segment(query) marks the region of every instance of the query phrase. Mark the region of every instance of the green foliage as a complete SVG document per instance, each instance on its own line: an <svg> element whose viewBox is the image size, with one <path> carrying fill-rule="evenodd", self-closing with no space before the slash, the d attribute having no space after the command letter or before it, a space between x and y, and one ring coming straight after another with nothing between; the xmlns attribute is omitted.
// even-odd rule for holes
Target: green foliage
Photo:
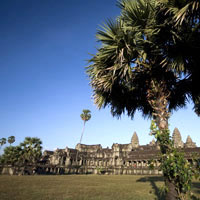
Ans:
<svg viewBox="0 0 200 200"><path fill-rule="evenodd" d="M102 44L95 55L89 60L91 64L87 68L87 72L91 81L90 83L93 89L93 93L94 101L98 108L102 108L109 106L113 115L119 117L126 112L132 119L137 109L145 116L156 118L156 123L159 128L152 124L152 131L160 145L164 164L163 169L167 175L176 184L178 192L183 193L189 189L190 179L189 180L190 168L184 167L187 163L181 154L173 148L173 144L170 138L167 121L169 112L185 106L190 99L194 104L194 109L197 114L200 114L200 91L199 87L200 61L199 57L200 45L200 23L199 0L161 0L157 1L153 0L121 0L118 4L121 9L121 15L115 20L108 20L106 24L97 32L97 39ZM177 173L183 172L186 178L178 178ZM174 169L173 160L179 167ZM175 191L167 193L170 195ZM166 166L171 165L172 169Z"/></svg>
<svg viewBox="0 0 200 200"><path fill-rule="evenodd" d="M21 148L19 147L21 146L8 146L10 147L6 147L4 150L4 154L2 156L1 163L4 164L13 165L20 164L21 162L21 157L23 153Z"/></svg>
<svg viewBox="0 0 200 200"><path fill-rule="evenodd" d="M97 167L96 170L97 168L97 174L102 175L100 174L105 174L106 172L106 170L101 167Z"/></svg>
<svg viewBox="0 0 200 200"><path fill-rule="evenodd" d="M20 145L16 146L11 146L7 147L4 149L4 153L1 157L1 161L0 159L1 164L12 165L19 165L34 164L38 161L42 154L41 149L42 151L42 147L41 145L42 143L40 139L38 138L36 138L26 137L24 141L25 142L20 143Z"/></svg>
<svg viewBox="0 0 200 200"><path fill-rule="evenodd" d="M80 139L80 143L81 145L83 135L85 128L85 123L91 119L91 111L87 109L83 109L82 114L80 116L84 123L83 128ZM76 157L76 162L79 162L77 161L78 159L78 152L77 150Z"/></svg>
<svg viewBox="0 0 200 200"><path fill-rule="evenodd" d="M5 142L7 141L6 138L1 138L0 141L0 145L2 146L7 143Z"/></svg>
<svg viewBox="0 0 200 200"><path fill-rule="evenodd" d="M31 138L32 137L26 137L24 141L25 142L20 143L20 146L22 150L24 153L23 158L25 163L36 163L41 156L42 154L41 149L42 151L42 147L41 145L42 143L40 139L35 137Z"/></svg>
<svg viewBox="0 0 200 200"><path fill-rule="evenodd" d="M90 112L91 114L91 111L87 109L85 109L81 112L83 112L80 116L83 121L85 122L90 120L91 116Z"/></svg>
<svg viewBox="0 0 200 200"><path fill-rule="evenodd" d="M175 150L172 150L170 154L164 155L162 158L162 162L161 167L165 176L167 176L171 181L175 182L177 191L178 191L179 195L187 194L188 191L190 191L191 187L192 180L193 176L192 165L184 158L184 154Z"/></svg>
<svg viewBox="0 0 200 200"><path fill-rule="evenodd" d="M191 190L192 180L194 177L196 178L200 177L200 175L198 159L194 158L191 163L187 161L184 157L184 153L179 150L181 149L178 149L174 148L173 142L168 129L160 131L157 127L155 122L152 119L151 127L150 127L152 135L154 135L158 142L160 146L161 150L161 164L160 168L163 172L164 176L168 178L169 180L175 184L176 188L177 191L179 195L179 199L185 199L188 193ZM151 161L151 165L152 167L152 163Z"/></svg>
<svg viewBox="0 0 200 200"><path fill-rule="evenodd" d="M196 10L199 6L198 0L183 1L179 0L156 1L142 0L122 0L118 3L121 10L121 15L115 20L109 20L97 31L97 39L102 44L95 55L89 60L91 64L87 68L87 72L91 80L91 85L93 89L93 93L94 101L98 108L102 108L109 106L113 115L119 117L126 112L132 119L137 109L147 117L152 116L153 111L147 100L147 94L152 80L162 81L166 83L166 88L170 94L168 100L169 112L184 107L189 100L194 101L194 109L196 113L200 113L200 90L195 86L199 84L199 55L200 47L199 14ZM182 9L190 3L189 9ZM188 19L196 19L193 23ZM175 9L172 13L171 8Z"/></svg>
<svg viewBox="0 0 200 200"><path fill-rule="evenodd" d="M160 130L157 126L155 121L153 120L152 119L150 130L151 130L151 134L154 135L158 142L160 146L162 154L164 154L169 150L172 148L173 144L172 140L170 138L170 131L168 129L160 131Z"/></svg>
<svg viewBox="0 0 200 200"><path fill-rule="evenodd" d="M7 140L10 145L15 142L15 136L11 136L7 138L9 139Z"/></svg>

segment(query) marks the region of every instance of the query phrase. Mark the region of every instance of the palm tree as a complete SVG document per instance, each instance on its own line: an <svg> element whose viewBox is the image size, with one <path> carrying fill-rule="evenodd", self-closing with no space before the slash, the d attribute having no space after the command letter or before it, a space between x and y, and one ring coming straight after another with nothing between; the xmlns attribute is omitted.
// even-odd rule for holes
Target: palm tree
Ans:
<svg viewBox="0 0 200 200"><path fill-rule="evenodd" d="M11 136L8 138L8 142L10 145L15 142L15 136Z"/></svg>
<svg viewBox="0 0 200 200"><path fill-rule="evenodd" d="M40 157L41 157L42 153L42 145L41 147L42 142L39 138L35 137L26 137L24 141L21 143L20 144L21 149L22 149L23 154L22 158L23 156L23 163L26 164L36 164Z"/></svg>
<svg viewBox="0 0 200 200"><path fill-rule="evenodd" d="M133 119L136 110L142 111L144 117L153 117L162 135L168 127L169 112L185 106L190 98L194 103L196 111L200 111L199 105L200 93L199 89L195 89L191 87L195 82L194 75L195 77L194 68L197 73L197 69L189 64L194 62L194 58L186 59L182 56L178 55L177 49L185 42L181 35L184 31L180 26L176 26L176 21L171 19L174 18L167 15L167 10L166 6L158 1L138 0L122 0L119 4L121 10L121 14L116 21L108 20L97 33L97 39L103 44L91 59L92 64L87 67L87 72L91 80L91 85L93 89L93 95L95 103L99 108L110 106L112 115L119 117L125 112ZM174 183L165 176L168 189L166 199L176 199L177 193ZM165 154L169 148L168 144L160 145L162 154ZM176 56L174 56L174 48L176 48Z"/></svg>
<svg viewBox="0 0 200 200"><path fill-rule="evenodd" d="M1 148L5 143L6 145L6 138L1 138L0 141Z"/></svg>
<svg viewBox="0 0 200 200"><path fill-rule="evenodd" d="M80 116L83 121L84 125L83 123L83 129L81 134L80 143L81 145L83 134L84 134L85 126L86 122L90 120L91 116L90 112L91 114L91 111L90 110L84 109L82 112L82 114Z"/></svg>
<svg viewBox="0 0 200 200"><path fill-rule="evenodd" d="M4 151L4 155L3 153L2 158L3 164L15 166L17 165L21 166L24 164L21 161L21 157L22 149L18 146L9 146L5 148Z"/></svg>
<svg viewBox="0 0 200 200"><path fill-rule="evenodd" d="M82 139L84 133L85 127L86 122L90 120L91 116L90 112L91 114L91 111L87 109L84 109L82 112L82 114L80 116L83 121L84 125L83 123L83 127L81 135L79 144L81 145ZM78 164L78 151L77 149L76 157L76 161Z"/></svg>
<svg viewBox="0 0 200 200"><path fill-rule="evenodd" d="M24 141L17 146L11 146L7 147L4 149L4 153L2 156L1 160L2 164L5 164L14 166L19 167L18 169L19 171L21 167L25 167L26 169L27 165L28 165L32 167L31 169L33 170L34 169L34 165L36 165L40 158L42 154L41 149L42 151L42 147L41 145L42 143L40 139L38 138L32 137L34 138L28 137L26 137Z"/></svg>

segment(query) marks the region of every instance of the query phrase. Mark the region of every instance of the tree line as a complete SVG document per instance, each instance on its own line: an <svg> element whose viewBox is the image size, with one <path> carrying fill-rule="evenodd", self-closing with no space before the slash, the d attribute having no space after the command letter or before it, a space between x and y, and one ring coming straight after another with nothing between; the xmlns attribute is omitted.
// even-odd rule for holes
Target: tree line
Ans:
<svg viewBox="0 0 200 200"><path fill-rule="evenodd" d="M15 137L13 136L11 136L7 138L9 139L3 138L1 138L0 141L1 147L6 144L6 140L9 144L11 145L6 147L4 148L4 152L0 157L0 164L3 165L19 166L33 165L37 163L40 159L42 155L42 142L39 138L35 137L26 137L23 142L16 146L11 146L12 145L11 144L15 142Z"/></svg>
<svg viewBox="0 0 200 200"><path fill-rule="evenodd" d="M10 145L15 142L15 136L11 136L9 137L7 138L9 139L3 138L1 138L0 141L0 147L1 147L5 144L6 144L7 141Z"/></svg>

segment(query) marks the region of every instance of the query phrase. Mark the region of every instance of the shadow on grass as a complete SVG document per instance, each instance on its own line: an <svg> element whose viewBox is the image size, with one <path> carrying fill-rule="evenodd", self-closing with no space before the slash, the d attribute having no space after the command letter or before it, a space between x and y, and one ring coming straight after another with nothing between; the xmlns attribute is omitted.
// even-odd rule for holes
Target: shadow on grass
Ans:
<svg viewBox="0 0 200 200"><path fill-rule="evenodd" d="M193 189L194 188L195 193L196 193L200 194L200 182L196 182L192 183L192 185Z"/></svg>
<svg viewBox="0 0 200 200"><path fill-rule="evenodd" d="M161 188L156 185L156 182L162 182L164 181L163 177L159 176L152 176L150 177L146 177L138 179L137 182L150 182L151 185L154 191L154 193L156 196L158 200L162 200L166 198L165 197L164 193Z"/></svg>
<svg viewBox="0 0 200 200"><path fill-rule="evenodd" d="M156 184L156 182L163 182L164 180L165 179L161 176L154 176L150 177L146 177L138 179L137 182L150 182L151 185L158 200L161 200L165 199L165 196L163 192L162 193L162 188L158 187ZM194 182L193 184L192 182L192 187L194 191L196 194L200 194L200 182ZM194 194L190 197L191 199L192 200L200 200L200 198L195 196Z"/></svg>
<svg viewBox="0 0 200 200"><path fill-rule="evenodd" d="M200 194L200 183L198 182L194 182L193 184L192 182L192 187L195 193ZM192 195L191 198L193 200L200 200L200 198L199 198L194 195Z"/></svg>
<svg viewBox="0 0 200 200"><path fill-rule="evenodd" d="M191 196L191 200L200 200L199 198L193 195Z"/></svg>

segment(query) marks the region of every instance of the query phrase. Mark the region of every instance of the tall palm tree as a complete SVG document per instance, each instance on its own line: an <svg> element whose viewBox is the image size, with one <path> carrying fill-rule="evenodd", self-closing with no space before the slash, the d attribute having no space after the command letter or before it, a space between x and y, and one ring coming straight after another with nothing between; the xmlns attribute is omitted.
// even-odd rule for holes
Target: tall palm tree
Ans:
<svg viewBox="0 0 200 200"><path fill-rule="evenodd" d="M87 68L87 72L91 80L91 85L93 89L93 95L95 103L100 108L110 106L112 115L118 117L125 112L133 119L136 110L142 111L144 117L153 117L156 121L158 127L162 134L168 127L169 112L185 106L189 98L194 102L196 111L200 111L199 107L200 91L191 87L194 83L195 79L190 77L195 75L194 71L195 67L188 65L194 60L193 57L188 60L179 55L177 51L175 52L176 56L173 56L174 52L174 48L180 49L185 39L180 39L181 35L184 31L180 26L176 26L176 21L166 14L167 10L166 6L159 1L150 0L123 0L118 3L121 9L121 14L116 21L108 20L97 33L97 39L103 44L91 59L92 64ZM177 192L172 181L165 177L168 188L168 193L166 199L176 199ZM166 144L160 147L163 154L167 152L169 146Z"/></svg>
<svg viewBox="0 0 200 200"><path fill-rule="evenodd" d="M81 135L79 144L81 145L82 140L85 128L85 126L86 122L90 120L91 118L91 113L90 115L91 111L87 109L84 109L81 114L80 116L83 121L83 127ZM76 156L76 161L78 165L78 151L77 149Z"/></svg>
<svg viewBox="0 0 200 200"><path fill-rule="evenodd" d="M15 136L12 136L8 137L8 142L10 145L15 142Z"/></svg>
<svg viewBox="0 0 200 200"><path fill-rule="evenodd" d="M168 110L172 110L185 105L187 98L187 93L186 89L179 90L186 82L180 79L181 75L177 72L169 69L169 65L163 65L162 63L165 58L165 53L163 56L163 51L166 41L161 41L167 36L171 34L171 29L165 30L166 34L160 33L160 29L155 20L156 6L156 1L141 0L137 1L129 0L120 2L120 6L122 9L122 15L118 18L116 22L110 20L104 25L103 30L99 30L97 34L97 39L102 42L102 46L90 61L93 63L88 67L87 71L91 80L91 84L93 88L95 105L96 103L99 108L110 105L112 114L119 117L123 113L127 111L128 115L133 118L134 114L137 109L142 111L143 115L149 117L153 115L157 118L158 126L163 129L167 127ZM165 107L163 111L161 111L161 102ZM166 116L159 116L163 113ZM173 94L179 94L178 97ZM171 41L173 36L170 37Z"/></svg>
<svg viewBox="0 0 200 200"><path fill-rule="evenodd" d="M82 112L82 114L80 116L83 121L83 128L80 139L80 143L81 145L83 134L84 134L85 126L86 122L90 120L91 118L91 113L90 115L91 111L90 110L84 109Z"/></svg>

